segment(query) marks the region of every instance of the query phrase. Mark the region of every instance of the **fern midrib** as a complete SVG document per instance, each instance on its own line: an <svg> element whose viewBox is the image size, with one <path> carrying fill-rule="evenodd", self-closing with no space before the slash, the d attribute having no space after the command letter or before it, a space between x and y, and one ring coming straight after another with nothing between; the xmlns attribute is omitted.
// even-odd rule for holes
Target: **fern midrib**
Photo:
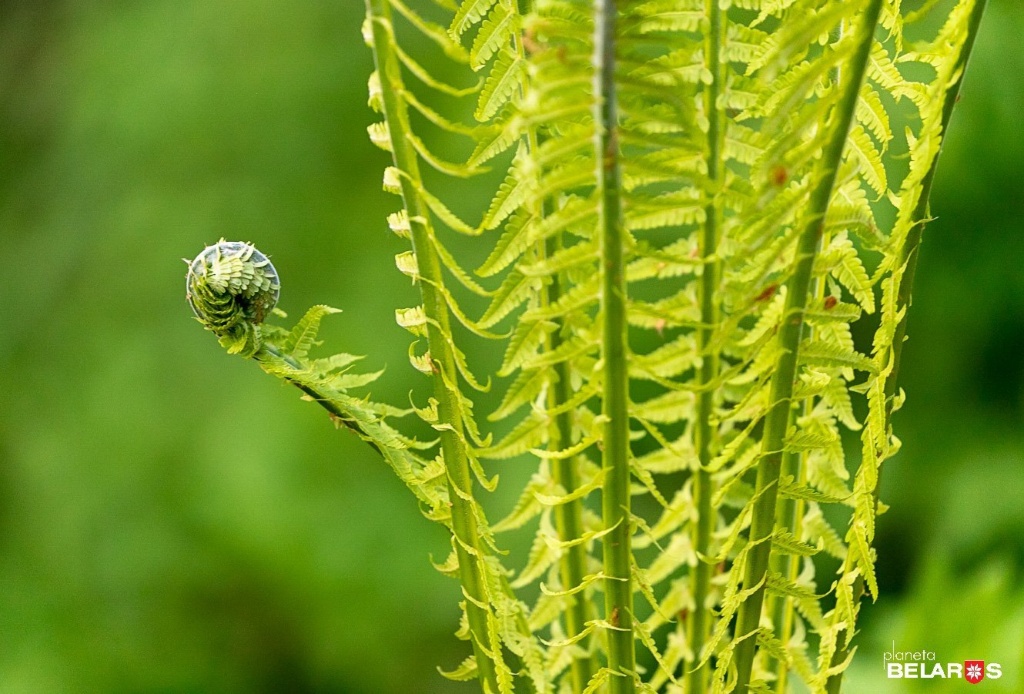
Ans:
<svg viewBox="0 0 1024 694"><path fill-rule="evenodd" d="M285 379L300 390L328 412L335 421L344 425L355 433L381 456L386 458L388 454L373 440L372 435L365 431L358 423L351 421L347 414L329 395L295 379L286 377ZM303 371L304 365L292 358L283 354L273 346L264 344L252 358L262 365L268 356L272 359L278 359L297 371Z"/></svg>
<svg viewBox="0 0 1024 694"><path fill-rule="evenodd" d="M777 639L783 644L788 644L793 632L796 616L795 602L790 596L776 595L774 599L774 610L770 607L773 629L777 630ZM776 506L776 529L789 529L796 540L801 540L805 502L801 499L783 498ZM804 452L784 452L780 474L783 479L792 475L799 486L806 482L806 464L809 456ZM771 569L783 576L794 586L797 582L801 566L801 557L790 554L773 554L770 559ZM789 668L783 660L774 659L771 666L776 678L774 688L776 694L787 694ZM824 296L825 282L815 277L812 281L811 296L815 301L821 301ZM803 416L810 415L814 407L814 398L809 398L803 402L802 411ZM787 432L798 415L794 407L787 425ZM807 339L813 338L813 327L806 326ZM820 245L827 247L829 238L826 231Z"/></svg>
<svg viewBox="0 0 1024 694"><path fill-rule="evenodd" d="M790 529L793 536L800 540L802 533L802 523L805 510L804 500L784 499L777 506L776 521L777 527ZM788 596L775 596L775 608L772 619L773 628L778 630L778 638L781 643L788 644L793 631L795 616L795 602ZM797 484L805 484L806 472L805 464L808 457L803 453L787 452L782 459L781 477L793 475ZM773 568L787 578L791 584L796 584L799 575L801 561L799 556L778 554L777 566ZM787 694L788 667L782 660L774 660L773 667L776 677L775 690L777 694ZM813 399L808 399L803 405L803 415L809 415L813 409ZM816 298L820 298L823 283L815 281L818 286L813 293Z"/></svg>
<svg viewBox="0 0 1024 694"><path fill-rule="evenodd" d="M941 153L941 144L940 151L936 153L928 172L922 180L920 196L913 214L914 224L908 234L900 255L899 263L904 269L897 295L897 307L909 307L912 300L912 291L917 268L923 231L930 216L928 208L931 190ZM958 75L955 82L947 90L941 118L941 136L944 142L954 108L958 100L967 66L988 0L976 0L970 16L967 35L953 73ZM892 346L892 369L885 380L884 391L886 400L885 425L888 430L891 421L893 400L896 395L904 344L906 340L909 311L905 311L894 331ZM849 655L851 638L838 644L829 667L834 667L844 662ZM830 677L826 683L826 694L840 694L845 669ZM865 594L865 582L863 576L858 575L852 588L854 604L858 604ZM880 479L873 492L874 504L877 513L880 490ZM844 561L843 572L849 568Z"/></svg>
<svg viewBox="0 0 1024 694"><path fill-rule="evenodd" d="M617 139L616 46L615 40L617 8L615 0L596 0L594 24L595 103L596 193L599 202L598 231L600 238L603 387L602 413L605 418L603 442L603 465L605 476L602 497L603 526L610 532L603 538L604 580L608 647L609 687L610 694L633 694L635 690L635 661L632 593L629 447L626 290L624 253L625 231L622 203L621 166Z"/></svg>
<svg viewBox="0 0 1024 694"><path fill-rule="evenodd" d="M450 322L445 300L439 289L443 281L439 259L431 244L430 211L418 193L421 185L417 155L409 139L402 135L410 131L406 106L400 95L403 89L393 35L390 7L387 0L365 0L373 37L373 50L381 83L384 114L388 124L395 166L404 173L401 180L402 196L409 214L412 242L420 277L419 284L425 313L428 318L428 346L435 371L432 377L439 419L445 426L440 433L441 447L447 474L452 515L452 529L461 582L467 598L465 604L479 678L485 689L495 693L500 692L489 637L486 583L479 564L488 552L480 541L473 504L473 484L470 468L461 439L464 431L459 408L451 389L457 382L458 377L452 349L445 336L450 334Z"/></svg>
<svg viewBox="0 0 1024 694"><path fill-rule="evenodd" d="M858 46L851 60L847 83L833 114L836 119L830 139L822 154L820 177L808 200L809 220L799 236L794 273L787 283L787 293L778 340L782 351L773 374L756 481L757 500L754 505L749 537L749 548L744 569L743 590L754 591L741 605L736 621L735 638L742 639L734 650L737 672L736 691L743 694L748 690L756 647L754 632L758 629L764 600L765 582L771 550L771 536L774 529L779 477L797 367L799 350L814 261L818 254L826 212L854 114L883 0L870 0L857 34Z"/></svg>
<svg viewBox="0 0 1024 694"><path fill-rule="evenodd" d="M562 590L566 590L582 584L587 572L587 551L585 543L575 543L567 549L561 559ZM578 539L583 532L582 503L575 499L555 507L555 523L561 542ZM566 635L572 639L586 628L589 604L583 594L569 596L571 603L566 609L565 616ZM556 409L572 400L569 361L561 360L554 367L555 379L550 396L550 409ZM552 461L555 481L568 495L579 487L578 460L576 456ZM594 657L589 655L574 658L572 663L573 693L583 692L594 673ZM558 441L553 442L552 449L566 448L572 444L572 412L563 408L554 418ZM561 295L561 283L556 273L549 285L547 296L549 304L555 304ZM549 341L551 350L557 350L563 342L561 333L563 320L559 322ZM557 240L552 238L546 242L545 251L549 258L556 249Z"/></svg>
<svg viewBox="0 0 1024 694"><path fill-rule="evenodd" d="M555 525L560 542L573 542L564 552L560 560L560 573L563 591L583 584L587 571L587 545L576 541L583 535L582 499L573 499L554 507ZM548 410L557 411L550 450L560 450L572 445L573 418L572 411L564 407L573 398L569 360L558 360L553 368L555 378L548 395ZM582 593L566 597L569 602L564 613L566 636L573 639L587 628L589 602ZM580 485L577 457L557 458L552 461L554 481L568 494L575 492ZM578 694L584 691L596 671L595 658L584 643L587 654L574 657L571 666L573 694ZM548 305L556 305L562 295L562 283L556 271L548 285L545 299ZM549 352L556 352L563 343L564 319L557 319L554 331L549 335L547 347ZM558 251L561 234L547 238L540 254L545 258L550 258ZM527 143L531 152L538 152L539 139L534 126L530 123L527 134ZM520 56L526 58L521 35L515 34L515 49ZM541 199L537 212L543 217L545 205ZM526 1L524 11L531 11L533 3Z"/></svg>
<svg viewBox="0 0 1024 694"><path fill-rule="evenodd" d="M724 147L726 116L720 100L726 81L726 64L721 55L726 38L725 17L718 0L706 0L705 8L709 19L709 28L705 44L705 65L712 74L712 80L705 93L705 108L708 118L708 156L709 202L705 209L705 223L700 238L699 253L703 264L700 283L698 288L701 314L701 325L696 331L696 347L702 363L697 373L698 394L695 415L695 446L699 464L695 474L694 497L698 513L694 536L694 547L697 558L692 584L694 610L690 625L690 650L696 663L701 663L701 653L708 634L710 619L708 601L713 565L711 560L710 543L715 514L712 504L713 484L710 471L716 428L713 423L716 390L710 386L718 376L720 359L717 345L713 344L713 334L720 321L717 293L721 269L718 257L718 245L723 212L719 195L724 184ZM689 692L704 692L707 688L709 665L703 662L689 674Z"/></svg>

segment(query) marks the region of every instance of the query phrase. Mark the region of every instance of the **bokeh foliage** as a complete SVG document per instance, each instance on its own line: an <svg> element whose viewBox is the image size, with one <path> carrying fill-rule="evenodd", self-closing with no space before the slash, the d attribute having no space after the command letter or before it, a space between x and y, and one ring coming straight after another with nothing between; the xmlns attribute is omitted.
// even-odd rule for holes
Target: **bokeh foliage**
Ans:
<svg viewBox="0 0 1024 694"><path fill-rule="evenodd" d="M385 158L366 139L365 82L372 60L359 38L362 3L164 0L143 3L7 0L0 5L0 388L0 686L5 692L466 692L436 675L435 663L457 664L463 649L452 638L458 586L434 572L427 559L448 552L444 534L421 518L407 493L371 451L282 386L229 357L193 322L184 298L184 257L223 236L257 242L272 255L284 282L282 308L293 313L322 301L346 310L326 324L324 336L336 350L369 354L373 367L389 366L388 389L373 396L401 404L421 382L406 364L406 335L392 320L394 308L416 303L412 289L392 264L402 244L387 233L384 217L394 204L379 189ZM883 498L893 507L878 523L880 602L862 611L863 640L848 681L851 691L883 691L880 654L889 647L936 650L943 660L1001 660L1006 675L990 691L1017 691L1024 679L1024 504L1024 293L1020 115L1024 110L1023 8L1012 0L991 0L936 183L903 368L909 398L895 425L905 447L883 474ZM943 691L925 681L919 691Z"/></svg>

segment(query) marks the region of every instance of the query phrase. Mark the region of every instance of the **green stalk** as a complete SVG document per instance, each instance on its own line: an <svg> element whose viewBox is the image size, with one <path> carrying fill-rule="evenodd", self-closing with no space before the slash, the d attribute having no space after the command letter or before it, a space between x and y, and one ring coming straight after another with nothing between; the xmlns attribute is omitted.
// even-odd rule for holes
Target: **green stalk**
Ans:
<svg viewBox="0 0 1024 694"><path fill-rule="evenodd" d="M787 644L793 632L795 613L792 597L784 596L769 596L770 606L774 597L774 610L771 606L767 610L773 615L772 624L781 643ZM797 539L801 538L805 505L803 500L784 498L777 503L776 528L788 528ZM799 485L806 482L805 453L784 452L781 470L781 477L794 476ZM800 573L801 558L793 555L773 554L770 561L771 568L786 577L791 583L795 583ZM774 687L776 694L785 694L788 680L788 669L782 660L773 659L772 669L776 676ZM820 278L812 280L811 295L820 302L824 294L824 282ZM810 415L814 406L813 397L803 402L803 415ZM792 425L796 412L792 409L787 429ZM827 247L828 239L824 237L822 245ZM812 328L807 328L809 338Z"/></svg>
<svg viewBox="0 0 1024 694"><path fill-rule="evenodd" d="M805 505L804 500L783 499L777 508L776 521L778 527L791 528L794 536L800 539ZM778 629L778 638L783 644L787 644L792 634L795 616L795 611L791 598L779 596L775 600L775 609L773 613L773 628ZM781 476L794 475L800 485L806 480L802 454L788 452L784 455ZM777 565L772 568L778 571L794 584L800 573L800 558L796 556L773 555L773 560L777 558ZM785 694L789 670L781 660L775 660L772 665L776 675L775 690L777 694ZM804 406L804 413L808 415L814 406L809 399Z"/></svg>
<svg viewBox="0 0 1024 694"><path fill-rule="evenodd" d="M635 662L632 594L628 398L627 302L624 253L625 236L618 137L615 40L617 10L615 0L598 0L595 4L594 54L595 70L595 107L597 170L597 193L599 200L599 232L600 236L603 390L602 413L605 419L603 441L603 465L605 476L602 497L603 525L610 531L602 538L605 581L605 619L608 623L608 665L612 673L609 689L610 694L634 694Z"/></svg>
<svg viewBox="0 0 1024 694"><path fill-rule="evenodd" d="M785 596L769 596L768 611L773 615L772 624L781 643L787 644L792 634L795 617L792 598ZM781 528L792 528L793 535L799 539L801 535L805 505L804 500L782 499L778 506L776 514L776 527ZM799 484L804 484L806 477L803 453L785 452L783 458L781 472L783 478L793 476ZM785 576L790 582L795 583L800 571L800 558L792 555L773 555L770 563L771 569ZM776 677L774 687L776 694L785 694L788 682L789 671L782 660L772 659L772 670ZM821 300L825 284L819 279L812 282L814 299ZM835 65L832 71L834 82L838 84L842 79L842 65ZM846 20L841 20L836 32L836 41L841 40L845 33ZM813 398L804 402L803 410L805 415L809 415L813 408ZM791 410L791 419L786 430L792 425L796 412ZM827 246L829 240L823 237L822 246Z"/></svg>
<svg viewBox="0 0 1024 694"><path fill-rule="evenodd" d="M713 423L715 400L715 392L711 385L718 375L720 358L717 349L712 346L713 334L720 320L717 296L721 269L717 256L722 216L720 197L725 175L724 154L724 140L727 123L720 97L725 87L726 64L721 55L726 30L724 13L718 0L706 0L705 11L709 18L709 29L705 42L705 65L711 71L713 78L705 93L705 109L708 119L708 202L705 208L705 224L701 235L699 250L702 261L702 273L698 291L701 310L701 325L696 331L696 346L702 362L697 372L698 394L696 404L694 437L699 466L695 474L694 497L698 512L693 541L697 559L692 578L694 611L689 622L690 649L696 662L700 662L703 647L708 635L710 620L708 601L713 565L710 555L710 542L715 516L711 501L713 485L709 468L711 462L716 429ZM703 692L707 690L709 668L706 664L693 669L689 676L689 692Z"/></svg>
<svg viewBox="0 0 1024 694"><path fill-rule="evenodd" d="M582 500L574 499L554 507L555 525L559 539L564 542L576 540L583 534ZM560 574L564 590L580 585L587 574L587 548L582 542L569 547L560 559ZM566 636L572 638L584 631L591 607L583 594L577 594L566 598L571 601L564 615ZM561 360L554 367L556 379L548 394L548 407L557 411L572 398L569 363ZM576 458L552 460L552 468L555 481L570 495L579 487L578 462ZM596 658L591 654L586 657L575 658L571 666L573 694L581 694L596 671ZM550 445L552 451L572 445L572 412L561 410L555 418L553 435ZM555 274L547 288L545 299L549 305L556 303L563 293L559 276ZM555 352L563 342L564 321L558 320L558 326L548 340L548 349ZM557 236L547 239L543 249L543 255L550 257L558 250L559 240ZM540 141L532 124L527 135L529 151L536 152ZM525 15L533 10L534 0L520 0L519 11ZM517 34L514 40L516 52L522 57L527 58L522 38ZM544 206L542 201L537 212L543 216Z"/></svg>
<svg viewBox="0 0 1024 694"><path fill-rule="evenodd" d="M371 26L376 67L381 81L384 113L389 130L394 164L403 174L401 182L402 196L410 218L411 235L420 277L419 286L428 323L428 343L434 370L433 381L439 421L446 425L440 432L441 450L446 468L452 516L452 526L472 645L476 658L479 679L485 691L499 692L495 663L488 635L489 601L481 565L487 549L479 539L471 473L462 439L464 432L462 417L456 394L452 392L458 378L452 349L446 336L451 334L448 308L439 289L443 284L440 262L431 242L430 211L418 192L422 186L416 151L407 135L410 131L407 108L401 96L404 90L399 62L395 48L390 6L387 0L365 0Z"/></svg>
<svg viewBox="0 0 1024 694"><path fill-rule="evenodd" d="M295 386L311 399L311 401L319 405L330 414L335 422L345 426L354 432L373 449L383 457L387 457L383 450L373 439L369 432L365 431L358 423L352 421L344 409L327 394L296 380L284 379ZM263 344L253 357L258 362L266 362L268 356L272 359L279 359L297 371L304 371L305 365L291 357L283 354L276 348L267 344Z"/></svg>
<svg viewBox="0 0 1024 694"><path fill-rule="evenodd" d="M587 551L584 543L577 543L567 549L561 559L560 572L563 590L580 585L587 573ZM554 511L556 528L561 541L576 540L583 534L582 503L578 498L555 507ZM565 613L565 627L567 637L572 638L583 631L589 618L589 603L581 593L568 597L571 602ZM549 394L549 405L553 410L572 398L569 363L561 360L554 366L557 380ZM579 488L578 459L574 457L552 461L555 480L568 494ZM576 694L583 692L596 670L594 655L573 659L571 668L572 676L572 691ZM552 450L572 446L572 417L570 411L561 411L555 418L555 429L557 437L552 443ZM556 274L548 288L547 299L549 303L555 303L561 295L560 281ZM550 336L550 350L557 350L563 341L560 327ZM555 252L555 239L549 239L545 249L548 256Z"/></svg>
<svg viewBox="0 0 1024 694"><path fill-rule="evenodd" d="M922 180L922 189L913 217L917 221L909 231L900 256L900 264L905 268L897 295L897 306L909 307L912 300L912 290L916 272L924 226L930 216L928 208L931 190L942 147L936 155L926 175ZM941 120L941 133L944 141L953 110L958 99L967 64L975 42L987 0L977 0L968 21L968 33L953 73L957 76L955 82L946 93ZM907 333L907 324L909 311L905 311L894 332L892 347L893 366L886 380L884 391L886 398L886 428L891 420L893 399L896 395L903 348ZM851 638L846 638L845 643L840 642L829 666L835 667L847 660ZM840 694L844 672L839 672L828 679L826 686L827 694ZM858 575L852 587L854 603L859 603L866 592L863 577ZM876 509L879 500L880 482L873 491ZM843 572L849 567L844 563Z"/></svg>
<svg viewBox="0 0 1024 694"><path fill-rule="evenodd" d="M790 528L793 535L798 539L802 537L802 529L806 503L802 500L786 499L781 500L777 505L776 522L778 528ZM792 598L777 596L772 623L781 643L787 644L793 632L795 613ZM783 458L781 472L782 477L793 475L799 485L806 482L805 453L785 452ZM798 556L778 554L772 557L773 570L778 571L792 583L796 583L801 567L801 560ZM776 694L785 694L787 685L789 671L782 660L775 659L773 663L773 670L776 675L775 690ZM815 299L820 301L824 294L824 283L818 278L812 281L812 294ZM813 397L804 401L803 414L808 415L812 412L814 405ZM795 415L794 411L787 426L788 430ZM823 239L823 245L827 245L827 239Z"/></svg>
<svg viewBox="0 0 1024 694"><path fill-rule="evenodd" d="M769 410L765 419L761 458L758 465L756 484L757 500L754 505L742 589L753 593L740 605L734 637L741 640L736 647L737 693L744 694L748 691L756 648L755 632L759 626L765 591L765 582L771 550L771 535L774 529L778 486L804 321L804 313L809 297L813 264L819 250L826 212L855 109L883 0L870 0L858 32L858 48L851 61L843 94L833 113L833 130L823 152L818 180L809 198L809 221L800 234L795 260L795 271L788 281L782 324L779 329L778 339L782 352L777 361L770 388Z"/></svg>

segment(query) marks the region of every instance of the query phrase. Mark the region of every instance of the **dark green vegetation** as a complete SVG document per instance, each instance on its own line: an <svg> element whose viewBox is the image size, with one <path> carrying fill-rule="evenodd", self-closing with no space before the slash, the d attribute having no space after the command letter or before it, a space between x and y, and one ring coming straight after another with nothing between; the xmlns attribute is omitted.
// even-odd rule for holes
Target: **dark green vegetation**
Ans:
<svg viewBox="0 0 1024 694"><path fill-rule="evenodd" d="M221 356L195 326L181 297L185 265L167 263L223 236L255 241L272 255L285 285L282 307L293 316L320 300L346 309L324 328L331 345L389 366L388 389L373 395L398 404L421 382L406 365L406 335L389 320L393 308L417 301L391 261L404 246L386 233L383 217L395 204L377 192L383 157L366 143L365 77L371 62L357 35L362 7L152 3L140 7L16 6L2 14L0 248L5 261L0 349L4 395L0 402L0 598L0 678L6 691L442 691L448 684L432 673L435 662L455 665L463 652L451 638L457 587L431 570L425 554L444 559L448 542L411 507L407 493L369 450L240 362ZM1024 294L1019 214L1021 142L1016 130L1022 90L1016 39L1024 19L1010 3L993 0L944 158L918 280L903 382L911 397L896 421L905 448L883 475L884 499L894 507L879 523L881 603L863 612L860 666L874 675L884 646L943 649L951 660L978 657L1004 662L1004 687L1020 682L1020 644L1023 522L1015 490L1020 486Z"/></svg>

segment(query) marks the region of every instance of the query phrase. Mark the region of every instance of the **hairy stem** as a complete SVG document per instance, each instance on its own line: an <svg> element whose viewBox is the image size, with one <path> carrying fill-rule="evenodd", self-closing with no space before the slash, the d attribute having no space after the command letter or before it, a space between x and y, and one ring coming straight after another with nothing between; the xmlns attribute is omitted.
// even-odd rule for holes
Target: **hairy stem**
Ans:
<svg viewBox="0 0 1024 694"><path fill-rule="evenodd" d="M609 532L603 539L606 620L608 624L608 665L613 674L609 690L612 694L634 694L635 663L631 566L630 480L629 460L627 312L624 251L625 237L618 138L615 39L617 10L615 0L598 0L595 4L594 59L595 66L597 182L601 263L601 289L603 385L603 415L605 419L603 441L603 466L605 475L602 498L603 522Z"/></svg>
<svg viewBox="0 0 1024 694"><path fill-rule="evenodd" d="M921 194L913 215L915 223L909 231L898 262L904 269L897 295L897 307L909 307L912 300L912 290L916 272L924 226L929 218L929 200L940 153L940 148L922 182ZM941 135L944 141L953 110L958 99L967 64L975 42L987 0L976 0L969 19L968 32L953 72L957 79L946 92L941 119ZM896 395L903 348L907 335L907 324L909 311L905 311L894 332L892 346L892 368L886 379L884 389L886 400L886 428L891 417L893 400ZM844 662L849 655L851 638L841 641L834 654L830 666L835 667ZM828 694L840 694L844 670L827 679L826 690ZM858 604L865 594L865 583L862 576L858 576L852 586L854 602ZM880 484L876 484L873 491L876 508L879 500ZM850 568L844 564L843 572Z"/></svg>
<svg viewBox="0 0 1024 694"><path fill-rule="evenodd" d="M725 17L719 0L706 0L705 11L709 19L709 29L705 41L705 64L712 74L712 80L705 92L704 106L708 119L708 202L705 208L705 224L701 235L699 252L702 262L702 274L698 290L701 315L700 327L696 331L696 346L702 362L697 372L698 395L696 405L694 437L699 466L694 477L694 493L697 515L693 541L697 559L692 578L694 611L689 623L690 649L696 662L700 661L710 622L708 599L713 566L710 554L710 540L715 518L711 500L713 489L711 475L708 469L711 462L716 428L713 422L716 391L710 386L719 374L719 357L717 348L712 347L713 333L719 322L718 287L721 269L717 256L722 214L720 195L725 176L724 142L727 123L720 97L725 88L726 64L721 55L725 39ZM689 692L707 691L708 667L706 663L695 668L689 675Z"/></svg>
<svg viewBox="0 0 1024 694"><path fill-rule="evenodd" d="M764 598L766 577L771 549L771 537L774 527L779 478L797 368L799 351L814 262L819 250L826 212L850 128L882 4L882 0L870 0L857 35L858 47L851 60L840 100L833 112L833 129L823 152L817 181L809 199L809 221L800 234L796 253L794 273L788 281L782 324L779 329L778 340L782 351L773 374L756 481L757 500L754 504L743 581L743 591L754 591L741 605L737 618L735 636L740 640L735 651L738 693L745 694L749 689L756 646L755 632L759 626Z"/></svg>
<svg viewBox="0 0 1024 694"><path fill-rule="evenodd" d="M443 281L439 259L431 241L430 212L417 190L421 187L417 153L407 135L410 131L406 105L401 96L404 90L394 40L390 9L387 0L365 0L371 26L376 67L381 81L384 113L389 130L394 164L404 174L401 181L402 196L410 218L411 236L420 277L419 286L428 323L428 342L433 368L434 396L437 400L439 421L444 425L440 433L441 449L446 469L452 516L452 526L472 645L476 658L479 679L485 691L498 692L494 646L488 636L489 602L482 564L487 550L479 538L471 472L463 441L464 429L457 393L453 392L458 378L453 352L446 336L450 334L449 312L440 288Z"/></svg>
<svg viewBox="0 0 1024 694"><path fill-rule="evenodd" d="M326 410L332 417L334 421L347 427L355 433L383 457L386 455L382 449L373 439L372 435L364 430L358 423L352 421L343 408L326 394L296 380L285 379L298 388L314 402ZM263 344L253 357L258 363L276 359L280 360L298 372L305 370L305 365L288 356L283 354L273 346Z"/></svg>

